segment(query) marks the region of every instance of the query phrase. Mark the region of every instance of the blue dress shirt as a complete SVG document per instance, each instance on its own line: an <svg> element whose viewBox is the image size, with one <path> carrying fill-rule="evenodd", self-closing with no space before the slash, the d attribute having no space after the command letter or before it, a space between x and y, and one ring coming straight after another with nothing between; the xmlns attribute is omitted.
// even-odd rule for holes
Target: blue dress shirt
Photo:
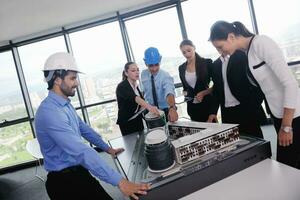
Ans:
<svg viewBox="0 0 300 200"><path fill-rule="evenodd" d="M38 140L40 144L41 150L44 157L44 166L47 171L58 171L71 166L80 165L87 169L94 175L100 179L115 186L118 185L122 177L121 175L112 169L102 160L97 152L87 144L84 143L82 137L93 144L107 152L109 147L102 139L100 135L96 133L93 129L84 123L77 114L69 99L66 99L58 95L52 91L49 91L47 98L43 101L37 111L35 118L35 126Z"/></svg>
<svg viewBox="0 0 300 200"><path fill-rule="evenodd" d="M155 74L154 75L154 79L157 96L158 104L158 108L163 109L168 108L168 103L167 105L166 97L170 94L174 95L175 98L175 89L174 82L173 78L169 75L169 73L161 69ZM153 95L152 94L151 75L150 70L146 69L142 71L141 76L141 80L145 98L148 103L152 105L154 105Z"/></svg>

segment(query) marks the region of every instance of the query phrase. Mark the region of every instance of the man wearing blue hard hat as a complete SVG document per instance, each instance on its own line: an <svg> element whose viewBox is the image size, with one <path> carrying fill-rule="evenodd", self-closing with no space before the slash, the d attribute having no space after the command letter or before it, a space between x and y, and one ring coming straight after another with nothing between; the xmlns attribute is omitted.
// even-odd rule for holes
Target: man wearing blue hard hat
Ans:
<svg viewBox="0 0 300 200"><path fill-rule="evenodd" d="M178 120L177 108L175 104L175 92L174 81L170 74L164 70L160 69L160 64L162 56L160 54L157 48L153 47L150 47L145 50L144 55L144 61L148 69L142 71L141 76L141 80L144 90L145 98L149 104L156 106L160 109L164 111L169 121L173 122Z"/></svg>

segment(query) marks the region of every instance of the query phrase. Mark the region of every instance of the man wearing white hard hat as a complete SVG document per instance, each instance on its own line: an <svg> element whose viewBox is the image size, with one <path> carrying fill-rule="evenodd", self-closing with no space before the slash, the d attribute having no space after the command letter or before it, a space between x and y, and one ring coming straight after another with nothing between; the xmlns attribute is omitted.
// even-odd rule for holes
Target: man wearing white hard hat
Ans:
<svg viewBox="0 0 300 200"><path fill-rule="evenodd" d="M60 52L52 55L47 59L44 68L44 76L47 83L49 92L47 97L43 100L37 111L35 118L35 126L38 139L44 159L44 167L48 172L46 184L47 193L51 199L111 199L95 178L91 174L104 181L118 187L126 196L130 196L135 199L138 199L137 194L145 194L149 188L149 184L138 184L132 183L124 179L120 174L109 167L99 156L97 152L83 141L82 137L91 143L108 153L114 156L124 150L123 148L116 149L110 148L94 130L83 122L77 114L70 102L69 96L74 96L78 85L77 74L80 72L72 55L64 52Z"/></svg>

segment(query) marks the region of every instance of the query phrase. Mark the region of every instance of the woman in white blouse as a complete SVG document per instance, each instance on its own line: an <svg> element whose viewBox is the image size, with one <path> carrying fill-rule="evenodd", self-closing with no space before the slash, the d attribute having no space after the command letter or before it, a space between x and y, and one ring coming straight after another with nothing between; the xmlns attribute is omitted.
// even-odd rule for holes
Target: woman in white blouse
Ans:
<svg viewBox="0 0 300 200"><path fill-rule="evenodd" d="M247 54L249 67L248 74L249 79L252 80L253 84L260 88L264 94L273 119L274 119L274 125L278 133L277 152L277 160L286 164L300 169L300 93L297 82L286 62L282 53L278 45L273 40L266 36L262 35L255 35L247 30L247 29L242 23L238 22L229 23L224 21L217 21L211 28L210 39L209 39L218 50L226 54L233 54L237 49L242 50Z"/></svg>
<svg viewBox="0 0 300 200"><path fill-rule="evenodd" d="M179 76L181 80L183 87L184 96L187 101L187 111L192 121L207 122L208 118L211 113L212 101L211 90L209 86L211 80L211 76L212 60L204 58L198 55L195 50L195 47L191 40L185 39L180 44L180 49L183 55L186 58L186 62L182 63L178 68L179 72Z"/></svg>

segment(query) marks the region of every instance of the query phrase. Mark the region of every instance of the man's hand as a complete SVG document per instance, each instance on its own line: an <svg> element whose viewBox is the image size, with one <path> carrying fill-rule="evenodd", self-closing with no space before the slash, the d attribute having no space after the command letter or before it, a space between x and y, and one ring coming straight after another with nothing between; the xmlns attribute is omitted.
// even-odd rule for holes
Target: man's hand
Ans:
<svg viewBox="0 0 300 200"><path fill-rule="evenodd" d="M118 156L116 155L124 151L124 148L119 148L113 149L115 148L109 148L107 152L108 153L112 155L114 157Z"/></svg>
<svg viewBox="0 0 300 200"><path fill-rule="evenodd" d="M280 128L279 134L278 132L278 136L279 146L281 146L285 147L291 145L293 142L293 133L294 132L286 133L282 130Z"/></svg>
<svg viewBox="0 0 300 200"><path fill-rule="evenodd" d="M178 120L178 114L175 108L170 108L168 112L168 119L170 122L174 122Z"/></svg>
<svg viewBox="0 0 300 200"><path fill-rule="evenodd" d="M124 179L122 179L119 184L119 188L124 195L128 197L131 197L137 200L139 199L137 195L135 194L146 195L147 193L146 191L150 189L150 184L138 184L130 182Z"/></svg>
<svg viewBox="0 0 300 200"><path fill-rule="evenodd" d="M210 114L208 118L207 122L213 123L214 122L218 122L217 115L213 114Z"/></svg>

